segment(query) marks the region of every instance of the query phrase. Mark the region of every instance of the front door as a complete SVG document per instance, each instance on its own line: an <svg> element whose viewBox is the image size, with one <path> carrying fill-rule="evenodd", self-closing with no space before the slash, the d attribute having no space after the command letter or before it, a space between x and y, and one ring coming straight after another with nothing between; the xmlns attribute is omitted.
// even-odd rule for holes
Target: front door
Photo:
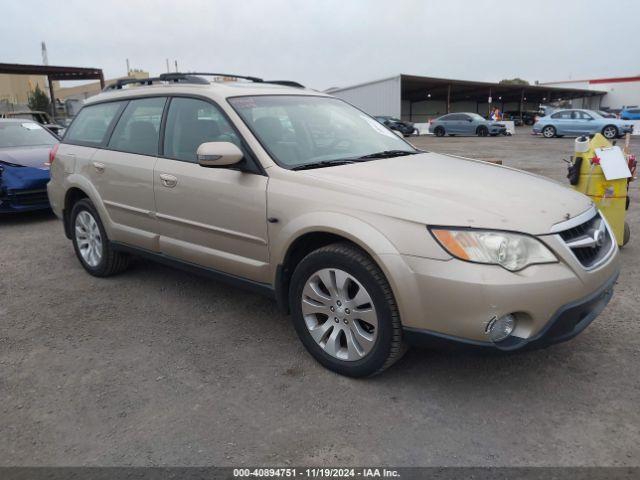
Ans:
<svg viewBox="0 0 640 480"><path fill-rule="evenodd" d="M176 97L171 99L166 120L163 155L155 165L154 186L161 252L170 257L240 277L264 283L269 281L266 204L267 177L230 168L206 168L197 164L196 151L201 143L231 141L243 149L239 135L218 108L207 101L192 98Z"/></svg>

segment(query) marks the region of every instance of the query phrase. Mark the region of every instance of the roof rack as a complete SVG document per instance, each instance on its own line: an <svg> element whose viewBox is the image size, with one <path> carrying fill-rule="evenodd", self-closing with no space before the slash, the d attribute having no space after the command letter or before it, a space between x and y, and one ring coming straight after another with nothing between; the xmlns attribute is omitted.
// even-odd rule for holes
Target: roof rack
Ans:
<svg viewBox="0 0 640 480"><path fill-rule="evenodd" d="M189 72L185 73L177 72L167 73L162 74L157 77L137 79L133 78L120 79L104 88L103 91L122 89L124 86L133 84L146 85L151 85L155 82L168 82L198 84L208 84L209 82L201 77L205 76L224 77L247 80L254 83L265 83L300 88L304 88L304 86L298 82L286 80L264 80L258 77L221 73Z"/></svg>

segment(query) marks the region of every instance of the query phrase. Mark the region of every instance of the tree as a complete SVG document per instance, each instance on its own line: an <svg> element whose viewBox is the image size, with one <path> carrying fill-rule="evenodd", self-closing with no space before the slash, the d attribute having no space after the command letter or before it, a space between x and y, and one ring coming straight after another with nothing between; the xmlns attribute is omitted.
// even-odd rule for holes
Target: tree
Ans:
<svg viewBox="0 0 640 480"><path fill-rule="evenodd" d="M510 85L522 85L524 86L529 85L529 82L525 80L518 77L516 77L512 79L504 79L499 82L499 84Z"/></svg>
<svg viewBox="0 0 640 480"><path fill-rule="evenodd" d="M50 101L48 97L40 87L36 83L35 89L31 90L28 96L28 105L31 110L36 111L49 111L50 105Z"/></svg>

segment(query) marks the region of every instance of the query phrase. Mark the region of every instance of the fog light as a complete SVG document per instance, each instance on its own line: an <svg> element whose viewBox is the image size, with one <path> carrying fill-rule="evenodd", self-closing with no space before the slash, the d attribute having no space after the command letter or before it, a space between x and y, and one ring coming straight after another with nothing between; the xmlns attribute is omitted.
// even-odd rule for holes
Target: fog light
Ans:
<svg viewBox="0 0 640 480"><path fill-rule="evenodd" d="M516 325L516 319L511 313L502 317L492 319L487 326L486 332L493 343L499 342L509 337L514 330Z"/></svg>

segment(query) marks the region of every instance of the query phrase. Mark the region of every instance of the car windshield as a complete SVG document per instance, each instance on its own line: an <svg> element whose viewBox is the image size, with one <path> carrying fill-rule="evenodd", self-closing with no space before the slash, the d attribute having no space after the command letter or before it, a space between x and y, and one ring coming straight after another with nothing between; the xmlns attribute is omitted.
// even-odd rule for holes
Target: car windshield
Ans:
<svg viewBox="0 0 640 480"><path fill-rule="evenodd" d="M0 122L0 148L5 148L29 146L53 145L58 142L55 136L38 124L33 122Z"/></svg>
<svg viewBox="0 0 640 480"><path fill-rule="evenodd" d="M391 156L417 152L413 147L375 120L342 100L329 97L290 95L268 95L230 98L229 102L277 163L286 168L293 168L305 165L342 160L353 160L376 154L386 153ZM384 158L384 154L380 156L369 158Z"/></svg>

